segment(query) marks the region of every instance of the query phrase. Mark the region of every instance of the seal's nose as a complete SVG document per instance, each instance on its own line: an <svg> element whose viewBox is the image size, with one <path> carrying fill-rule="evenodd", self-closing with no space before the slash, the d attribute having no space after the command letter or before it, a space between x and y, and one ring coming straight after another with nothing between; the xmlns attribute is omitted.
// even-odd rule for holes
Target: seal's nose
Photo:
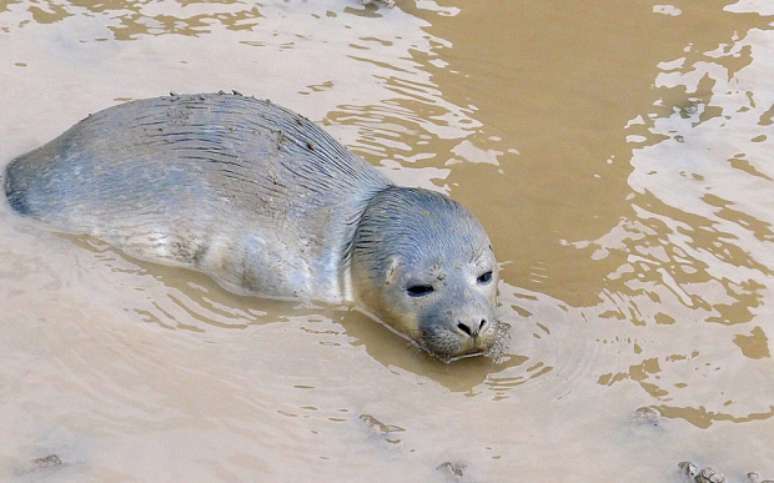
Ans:
<svg viewBox="0 0 774 483"><path fill-rule="evenodd" d="M475 323L470 325L460 322L457 324L457 328L470 337L478 337L479 332L483 330L487 323L487 319L482 319Z"/></svg>

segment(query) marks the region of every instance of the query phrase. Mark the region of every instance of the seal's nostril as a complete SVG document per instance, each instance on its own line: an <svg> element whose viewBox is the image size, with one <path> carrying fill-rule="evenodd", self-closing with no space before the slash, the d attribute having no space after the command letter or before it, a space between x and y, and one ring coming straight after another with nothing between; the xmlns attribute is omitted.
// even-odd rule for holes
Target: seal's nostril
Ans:
<svg viewBox="0 0 774 483"><path fill-rule="evenodd" d="M469 336L471 336L473 335L470 328L466 324L462 323L459 323L458 322L457 327L464 332Z"/></svg>
<svg viewBox="0 0 774 483"><path fill-rule="evenodd" d="M479 329L479 331L483 329L487 322L486 319L482 319L480 322Z"/></svg>

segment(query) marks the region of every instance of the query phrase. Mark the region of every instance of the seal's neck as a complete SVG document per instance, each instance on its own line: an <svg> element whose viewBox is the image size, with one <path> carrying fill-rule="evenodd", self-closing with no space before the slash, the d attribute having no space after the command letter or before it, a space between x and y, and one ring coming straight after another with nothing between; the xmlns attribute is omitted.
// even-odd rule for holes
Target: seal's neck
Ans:
<svg viewBox="0 0 774 483"><path fill-rule="evenodd" d="M384 209L385 200L400 197L401 191L413 189L391 185L387 185L371 192L364 200L361 208L348 224L352 231L344 247L342 259L342 293L344 300L369 308L373 305L372 287L382 275L377 263L373 263L379 258L378 254L384 251L382 244L384 240L379 236L380 228L373 222Z"/></svg>
<svg viewBox="0 0 774 483"><path fill-rule="evenodd" d="M391 185L374 192L365 204L357 222L345 257L349 275L348 299L379 312L389 311L390 307L385 307L385 287L391 284L396 273L396 266L414 260L430 247L436 245L445 232L448 224L443 222L446 218L460 218L460 206L441 193L420 188L402 187Z"/></svg>

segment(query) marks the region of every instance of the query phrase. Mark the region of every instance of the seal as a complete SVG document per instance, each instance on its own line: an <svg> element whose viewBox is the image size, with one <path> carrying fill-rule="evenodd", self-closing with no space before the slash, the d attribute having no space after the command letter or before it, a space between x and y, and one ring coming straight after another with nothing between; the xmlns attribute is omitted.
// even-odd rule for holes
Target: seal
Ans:
<svg viewBox="0 0 774 483"><path fill-rule="evenodd" d="M88 116L52 141L13 160L6 168L4 189L10 206L18 213L42 221L57 231L94 236L138 259L205 272L226 290L240 294L352 304L411 338L423 349L444 359L487 351L495 342L498 268L489 238L479 222L464 207L441 193L396 185L309 120L269 101L220 92L216 94L176 95L133 101Z"/></svg>

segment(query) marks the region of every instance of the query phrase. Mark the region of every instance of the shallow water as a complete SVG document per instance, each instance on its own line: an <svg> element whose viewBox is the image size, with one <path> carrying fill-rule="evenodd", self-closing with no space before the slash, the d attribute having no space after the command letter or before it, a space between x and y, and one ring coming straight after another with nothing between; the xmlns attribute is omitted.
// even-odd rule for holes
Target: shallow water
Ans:
<svg viewBox="0 0 774 483"><path fill-rule="evenodd" d="M15 481L527 481L679 481L677 462L687 460L721 469L733 483L752 470L774 479L774 372L769 335L774 329L774 166L771 159L774 115L774 10L770 0L650 2L400 0L396 9L364 7L354 0L266 1L0 1L0 165L55 136L85 115L122 101L166 94L234 89L288 106L323 124L337 138L398 182L442 190L467 205L486 225L503 266L500 317L510 325L510 341L501 360L473 359L446 365L433 361L367 318L349 309L273 302L229 295L203 275L134 261L95 240L55 235L0 208L0 478ZM657 419L637 417L639 408L655 408ZM56 453L61 465L32 461Z"/></svg>

